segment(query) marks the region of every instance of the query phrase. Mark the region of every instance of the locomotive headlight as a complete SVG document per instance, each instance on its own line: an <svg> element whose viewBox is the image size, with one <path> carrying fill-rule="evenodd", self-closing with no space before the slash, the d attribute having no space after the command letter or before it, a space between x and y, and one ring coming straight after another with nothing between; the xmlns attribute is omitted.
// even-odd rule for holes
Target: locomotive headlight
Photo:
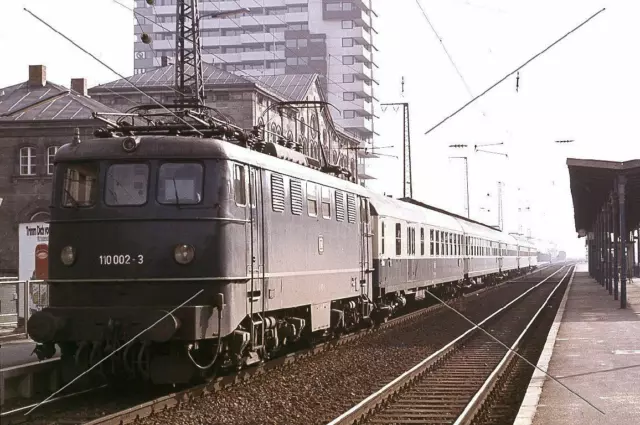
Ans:
<svg viewBox="0 0 640 425"><path fill-rule="evenodd" d="M128 137L123 140L122 145L123 150L129 153L135 151L139 143L139 139L137 139L133 137Z"/></svg>
<svg viewBox="0 0 640 425"><path fill-rule="evenodd" d="M195 250L192 246L184 244L179 244L174 249L174 258L177 263L184 265L189 264L193 259L195 254Z"/></svg>
<svg viewBox="0 0 640 425"><path fill-rule="evenodd" d="M65 266L70 266L75 262L76 256L75 249L71 246L67 246L62 249L61 254L61 260Z"/></svg>

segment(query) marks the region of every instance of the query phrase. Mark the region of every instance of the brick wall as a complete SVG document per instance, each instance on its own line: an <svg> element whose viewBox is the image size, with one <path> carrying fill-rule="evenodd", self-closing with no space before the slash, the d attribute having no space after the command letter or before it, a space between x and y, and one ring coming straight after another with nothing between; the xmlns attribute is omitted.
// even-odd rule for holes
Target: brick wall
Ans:
<svg viewBox="0 0 640 425"><path fill-rule="evenodd" d="M91 138L94 129L98 127L99 121L85 121L39 122L0 122L0 197L4 198L0 210L0 274L18 276L18 224L35 218L35 221L48 220L48 216L51 193L51 177L47 173L47 148L51 146L60 146L71 141L75 127L81 128L81 138L86 139ZM35 176L21 176L19 166L19 150L26 146L35 148Z"/></svg>

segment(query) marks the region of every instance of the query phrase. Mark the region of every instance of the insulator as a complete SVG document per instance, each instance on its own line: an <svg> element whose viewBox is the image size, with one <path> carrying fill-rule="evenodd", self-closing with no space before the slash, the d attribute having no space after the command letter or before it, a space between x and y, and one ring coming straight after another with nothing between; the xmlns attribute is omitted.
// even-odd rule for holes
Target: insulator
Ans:
<svg viewBox="0 0 640 425"><path fill-rule="evenodd" d="M151 44L152 40L150 36L146 33L142 33L140 37L141 41L146 44Z"/></svg>
<svg viewBox="0 0 640 425"><path fill-rule="evenodd" d="M349 301L348 304L348 308L351 309L355 309L356 305L355 301Z"/></svg>

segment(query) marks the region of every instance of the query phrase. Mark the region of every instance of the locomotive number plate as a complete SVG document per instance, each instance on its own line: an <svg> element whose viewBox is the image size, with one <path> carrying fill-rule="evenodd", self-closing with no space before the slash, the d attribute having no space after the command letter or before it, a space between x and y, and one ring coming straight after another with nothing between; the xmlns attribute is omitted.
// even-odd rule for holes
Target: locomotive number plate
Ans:
<svg viewBox="0 0 640 425"><path fill-rule="evenodd" d="M116 254L112 255L99 255L99 265L121 265L140 264L144 264L144 256L141 254L137 255L121 254Z"/></svg>

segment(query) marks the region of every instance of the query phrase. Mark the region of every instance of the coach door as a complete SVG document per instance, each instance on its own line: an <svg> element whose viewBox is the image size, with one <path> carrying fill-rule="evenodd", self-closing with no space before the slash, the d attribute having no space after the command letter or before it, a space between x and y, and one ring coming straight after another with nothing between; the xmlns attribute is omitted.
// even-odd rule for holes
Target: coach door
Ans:
<svg viewBox="0 0 640 425"><path fill-rule="evenodd" d="M372 244L371 217L370 215L369 200L361 197L360 200L360 219L361 225L360 238L361 242L360 246L361 266L360 278L361 288L361 294L366 295L371 295L371 276L373 269L371 266Z"/></svg>
<svg viewBox="0 0 640 425"><path fill-rule="evenodd" d="M247 257L247 273L249 280L247 287L248 305L248 310L253 318L255 313L260 313L264 311L265 302L264 273L264 226L263 203L263 186L264 182L262 170L250 166L249 168L247 218L249 222L247 239L249 242ZM253 334L251 341L255 341Z"/></svg>

